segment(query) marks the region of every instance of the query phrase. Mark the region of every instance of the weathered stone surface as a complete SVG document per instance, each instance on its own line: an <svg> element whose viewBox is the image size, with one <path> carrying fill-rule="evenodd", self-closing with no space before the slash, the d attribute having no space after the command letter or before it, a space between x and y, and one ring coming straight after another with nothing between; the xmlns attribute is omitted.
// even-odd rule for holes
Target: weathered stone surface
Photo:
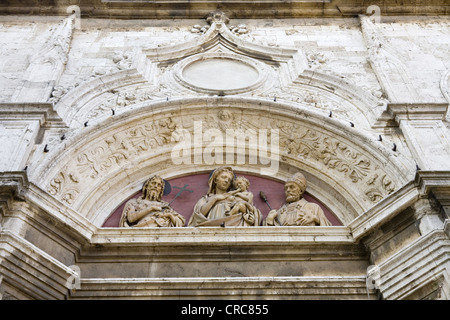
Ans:
<svg viewBox="0 0 450 320"><path fill-rule="evenodd" d="M64 1L52 1L52 5L13 1L0 7L0 50L0 297L7 299L146 298L258 298L308 299L313 298L364 299L378 296L387 299L449 299L449 279L450 137L449 125L450 73L448 5L438 0L425 3L403 1L404 6L382 5L379 14L368 18L366 8L352 1L300 2L260 2L234 1L221 4L222 13L215 11L217 3L210 1L169 2L103 1L87 1L69 9ZM308 182L308 192L328 208L342 225L313 227L262 227L102 228L105 221L119 206L142 188L142 183L155 173L170 180L196 173L207 174L220 165L230 165L237 171L283 182L297 172L303 172ZM243 148L226 153L227 129L248 141ZM241 71L250 70L250 77L232 81ZM214 75L205 74L213 65Z"/></svg>

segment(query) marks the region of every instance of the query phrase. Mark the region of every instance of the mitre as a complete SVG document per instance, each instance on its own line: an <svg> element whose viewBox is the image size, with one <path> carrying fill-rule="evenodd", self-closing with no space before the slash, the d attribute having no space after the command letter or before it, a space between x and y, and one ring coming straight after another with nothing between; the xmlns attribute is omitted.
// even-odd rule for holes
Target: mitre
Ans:
<svg viewBox="0 0 450 320"><path fill-rule="evenodd" d="M302 173L296 173L290 177L286 182L286 183L291 182L293 182L297 184L303 191L306 190L307 183L306 179Z"/></svg>

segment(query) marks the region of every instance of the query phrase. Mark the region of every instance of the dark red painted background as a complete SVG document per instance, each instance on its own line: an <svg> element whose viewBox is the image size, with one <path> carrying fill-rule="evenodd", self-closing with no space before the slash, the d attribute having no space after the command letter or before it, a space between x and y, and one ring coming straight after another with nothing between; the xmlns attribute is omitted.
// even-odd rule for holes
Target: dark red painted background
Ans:
<svg viewBox="0 0 450 320"><path fill-rule="evenodd" d="M171 192L163 197L164 201L171 202L179 191L175 186L181 188L188 183L187 189L192 190L192 192L185 191L177 198L173 201L171 205L173 209L184 216L187 224L197 201L208 192L208 180L209 174L197 174L168 180L171 186ZM270 210L266 203L259 197L260 191L264 192L270 205L274 209L278 209L283 205L285 200L284 195L284 183L253 175L236 173L237 176L241 175L246 177L250 183L249 191L253 192L254 198L254 205L261 211L264 220ZM127 199L107 218L102 227L118 227L121 215L125 204L129 199ZM314 202L321 206L332 225L343 225L326 206L313 197L306 193L304 197L309 201ZM140 196L141 192L137 192L132 198Z"/></svg>

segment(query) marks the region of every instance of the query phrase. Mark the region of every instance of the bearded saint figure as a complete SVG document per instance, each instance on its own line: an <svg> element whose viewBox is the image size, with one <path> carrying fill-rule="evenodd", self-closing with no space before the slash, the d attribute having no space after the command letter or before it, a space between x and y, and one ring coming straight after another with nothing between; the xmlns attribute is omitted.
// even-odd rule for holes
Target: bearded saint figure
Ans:
<svg viewBox="0 0 450 320"><path fill-rule="evenodd" d="M168 203L162 200L162 197L164 193L165 182L161 177L154 175L146 181L142 189L142 196L136 199L132 199L127 202L124 208L119 225L121 227L183 227L185 223L185 218L170 207Z"/></svg>
<svg viewBox="0 0 450 320"><path fill-rule="evenodd" d="M264 225L271 226L330 226L331 222L326 217L323 211L318 204L310 202L303 198L303 195L306 190L307 184L306 179L302 173L297 173L285 182L285 196L286 202L279 210L271 210L268 214L264 223Z"/></svg>

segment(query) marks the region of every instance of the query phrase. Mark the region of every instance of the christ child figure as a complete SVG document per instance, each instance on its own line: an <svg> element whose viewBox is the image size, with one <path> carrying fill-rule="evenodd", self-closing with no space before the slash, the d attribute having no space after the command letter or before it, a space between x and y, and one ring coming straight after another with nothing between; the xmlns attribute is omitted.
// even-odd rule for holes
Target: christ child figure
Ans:
<svg viewBox="0 0 450 320"><path fill-rule="evenodd" d="M252 210L251 206L253 205L253 195L248 189L250 184L247 178L242 176L238 176L233 181L233 186L234 190L227 192L236 198L236 202L233 207L229 213L230 216L235 214L242 213L243 215L247 213L247 210Z"/></svg>

